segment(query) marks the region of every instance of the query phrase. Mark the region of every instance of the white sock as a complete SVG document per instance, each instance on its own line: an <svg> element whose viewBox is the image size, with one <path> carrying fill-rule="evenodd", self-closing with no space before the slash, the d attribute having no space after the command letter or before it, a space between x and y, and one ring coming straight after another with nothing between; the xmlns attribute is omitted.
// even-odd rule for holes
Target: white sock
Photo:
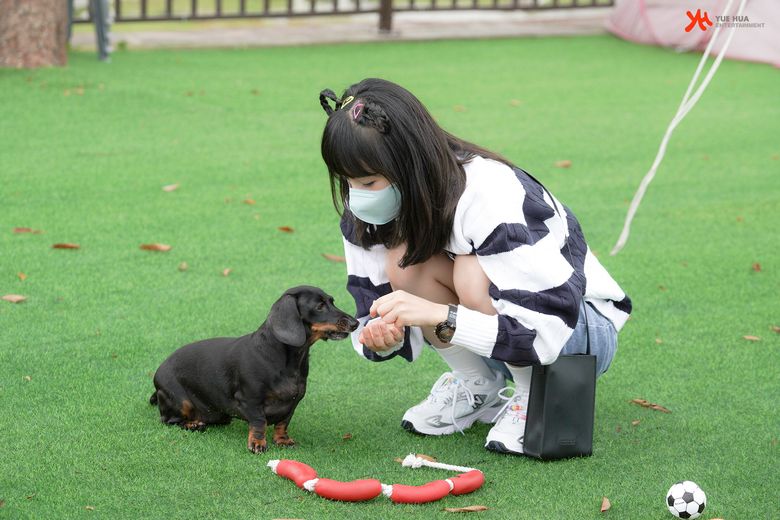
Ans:
<svg viewBox="0 0 780 520"><path fill-rule="evenodd" d="M532 366L514 366L507 363L506 365L513 377L515 384L515 392L522 392L526 394L530 392L531 379L532 375Z"/></svg>
<svg viewBox="0 0 780 520"><path fill-rule="evenodd" d="M515 395L521 396L521 400L520 404L527 415L528 404L529 400L532 372L532 366L523 366L523 367L506 364L512 376L515 383Z"/></svg>
<svg viewBox="0 0 780 520"><path fill-rule="evenodd" d="M484 377L488 379L495 379L496 376L492 369L485 363L484 358L462 346L453 345L447 348L434 348L449 366L453 372L461 375L468 379L479 377Z"/></svg>

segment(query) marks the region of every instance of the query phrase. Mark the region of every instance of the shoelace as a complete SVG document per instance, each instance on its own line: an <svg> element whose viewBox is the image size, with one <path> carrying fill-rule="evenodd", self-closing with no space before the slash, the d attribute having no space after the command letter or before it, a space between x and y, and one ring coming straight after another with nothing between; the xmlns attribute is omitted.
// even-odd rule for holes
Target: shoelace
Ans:
<svg viewBox="0 0 780 520"><path fill-rule="evenodd" d="M507 386L501 389L498 393L498 397L502 400L506 401L502 407L493 419L493 422L496 422L501 415L505 412L515 397L514 392L514 388ZM513 390L513 395L509 396L504 393L509 390Z"/></svg>
<svg viewBox="0 0 780 520"><path fill-rule="evenodd" d="M465 435L464 430L460 427L455 419L455 410L458 399L459 390L462 390L466 397L467 402L470 407L474 407L475 401L474 394L469 388L464 385L462 381L451 373L445 373L440 377L440 381L445 378L449 379L448 384L443 384L437 383L430 395L434 401L438 401L440 397L451 397L452 405L450 409L452 423L461 434ZM451 388L450 392L447 391Z"/></svg>

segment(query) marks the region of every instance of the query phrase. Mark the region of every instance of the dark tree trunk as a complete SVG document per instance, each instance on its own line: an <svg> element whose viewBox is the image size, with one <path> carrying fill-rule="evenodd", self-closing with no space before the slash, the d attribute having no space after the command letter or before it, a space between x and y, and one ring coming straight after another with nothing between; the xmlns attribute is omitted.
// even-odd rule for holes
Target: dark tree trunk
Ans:
<svg viewBox="0 0 780 520"><path fill-rule="evenodd" d="M0 0L0 67L31 68L46 66L63 66L67 64L67 25L68 21L67 0Z"/></svg>

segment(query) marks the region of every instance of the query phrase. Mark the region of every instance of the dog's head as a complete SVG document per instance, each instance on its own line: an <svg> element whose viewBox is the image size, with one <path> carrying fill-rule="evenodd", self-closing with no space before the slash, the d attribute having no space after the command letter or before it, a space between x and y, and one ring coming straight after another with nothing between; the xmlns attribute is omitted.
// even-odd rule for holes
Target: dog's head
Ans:
<svg viewBox="0 0 780 520"><path fill-rule="evenodd" d="M272 307L267 322L274 336L281 342L287 345L299 347L308 346L321 339L342 340L358 327L358 323L356 319L337 308L332 297L320 289L312 286L299 286L286 291Z"/></svg>

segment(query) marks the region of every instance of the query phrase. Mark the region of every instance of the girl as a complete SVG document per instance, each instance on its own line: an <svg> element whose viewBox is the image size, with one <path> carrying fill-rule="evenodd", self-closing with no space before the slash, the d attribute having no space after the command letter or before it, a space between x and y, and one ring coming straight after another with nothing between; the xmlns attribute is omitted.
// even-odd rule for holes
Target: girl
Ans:
<svg viewBox="0 0 780 520"><path fill-rule="evenodd" d="M553 363L560 354L585 353L587 333L599 375L608 370L617 346L617 334L631 313L631 301L589 250L576 217L534 178L498 154L458 138L440 128L415 95L390 81L368 78L348 88L339 100L329 88L320 93L320 103L328 115L320 149L328 169L334 206L340 211L348 275L347 287L355 300L360 327L351 335L355 349L371 361L383 361L399 356L411 362L418 357L427 341L451 368L436 381L427 398L403 414L402 427L417 434L442 435L464 430L478 420L494 424L484 444L490 450L521 455L532 365ZM506 378L516 382L512 398L503 396Z"/></svg>

